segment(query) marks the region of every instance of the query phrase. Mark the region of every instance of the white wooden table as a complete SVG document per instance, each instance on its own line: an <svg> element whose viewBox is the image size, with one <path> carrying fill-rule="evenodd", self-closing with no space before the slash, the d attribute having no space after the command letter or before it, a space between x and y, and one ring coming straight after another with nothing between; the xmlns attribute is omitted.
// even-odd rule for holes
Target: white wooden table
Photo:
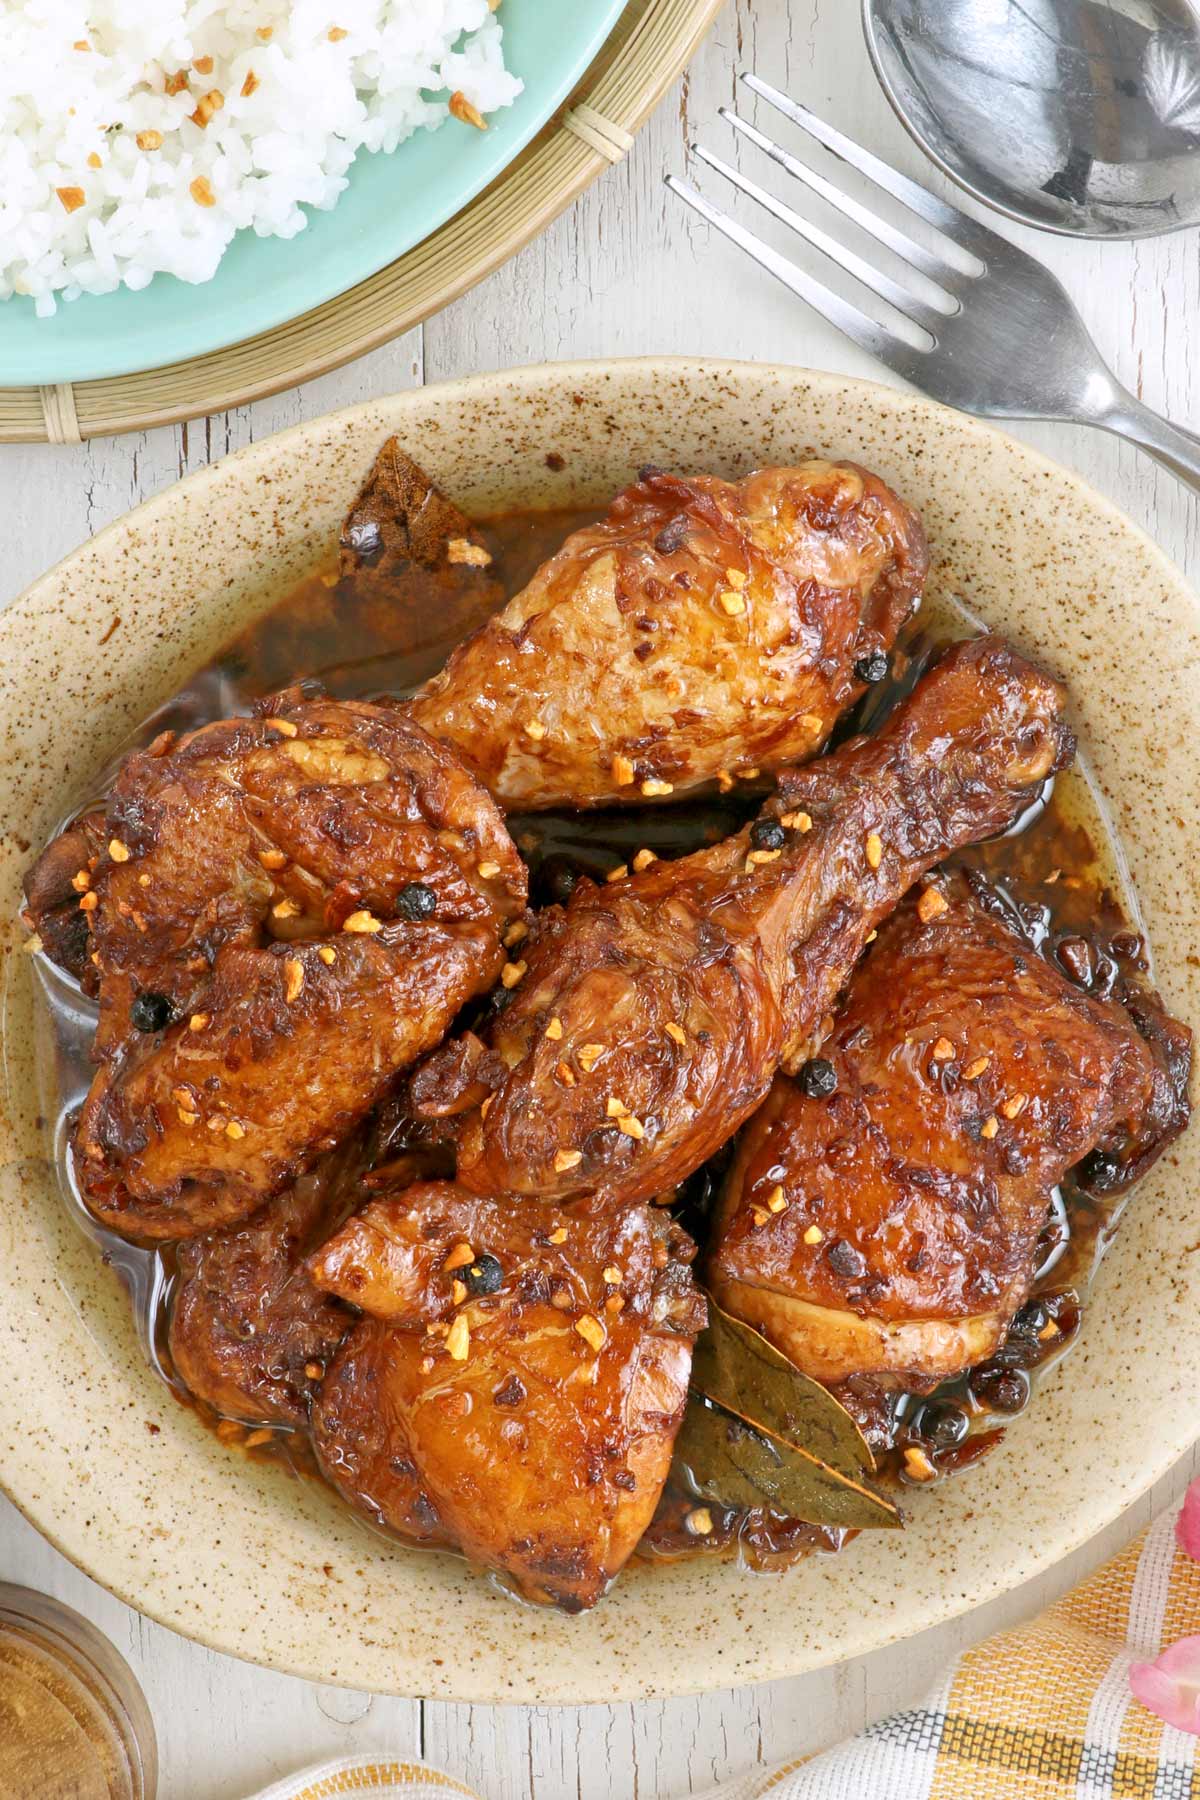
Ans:
<svg viewBox="0 0 1200 1800"><path fill-rule="evenodd" d="M681 169L696 134L723 148L716 107L733 99L735 69L750 64L918 175L922 164L877 90L862 48L854 0L731 0L711 37L627 158L511 265L437 319L352 367L252 408L184 426L70 448L0 449L1 601L127 508L209 461L280 428L369 396L479 370L565 358L661 352L714 353L875 374L867 360L682 211L661 184L663 169ZM568 1710L476 1707L372 1697L272 1674L203 1650L134 1614L73 1569L0 1499L0 1575L53 1592L91 1617L126 1655L145 1688L161 1738L163 1800L238 1800L270 1779L322 1757L371 1750L427 1759L475 1787L488 1800L576 1800L683 1795L760 1764L821 1747L918 1695L944 1661L967 1642L1030 1614L1121 1543L1184 1488L1195 1453L1157 1491L1055 1572L960 1621L904 1645L799 1680L671 1702ZM1149 402L1195 428L1200 421L1200 243L1195 232L1137 245L1089 246L1029 235L1030 244L1061 273L1117 374ZM1135 450L1085 430L1033 426L1019 431L1110 493L1194 578L1200 571L1200 501ZM760 1601L768 1630L772 1590L764 1579Z"/></svg>

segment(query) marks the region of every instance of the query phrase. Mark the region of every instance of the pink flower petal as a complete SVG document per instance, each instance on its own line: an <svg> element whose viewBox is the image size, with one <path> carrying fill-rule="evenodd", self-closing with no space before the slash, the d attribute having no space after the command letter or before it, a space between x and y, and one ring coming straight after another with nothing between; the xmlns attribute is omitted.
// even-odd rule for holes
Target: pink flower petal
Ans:
<svg viewBox="0 0 1200 1800"><path fill-rule="evenodd" d="M1176 1537L1179 1547L1192 1559L1200 1562L1200 1478L1190 1484L1176 1522Z"/></svg>
<svg viewBox="0 0 1200 1800"><path fill-rule="evenodd" d="M1192 1635L1182 1639L1162 1652L1153 1662L1136 1663L1129 1669L1129 1685L1134 1697L1165 1722L1187 1733L1200 1736L1200 1635Z"/></svg>

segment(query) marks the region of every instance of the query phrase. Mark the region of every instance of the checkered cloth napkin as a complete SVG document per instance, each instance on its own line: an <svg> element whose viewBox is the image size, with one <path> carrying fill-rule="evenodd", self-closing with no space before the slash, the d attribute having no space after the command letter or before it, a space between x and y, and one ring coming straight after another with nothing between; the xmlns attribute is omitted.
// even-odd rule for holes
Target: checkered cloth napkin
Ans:
<svg viewBox="0 0 1200 1800"><path fill-rule="evenodd" d="M889 1717L831 1751L722 1785L703 1800L992 1800L1200 1800L1196 1754L1200 1720L1200 1563L1200 1486L1196 1482L1180 1515L1167 1514L1115 1559L1029 1624L986 1640L960 1657L921 1706ZM273 1786L254 1800L332 1800L333 1796L368 1794L393 1800L431 1800L445 1796L480 1797L453 1779L421 1766L353 1758ZM626 1800L614 1782L614 1800Z"/></svg>

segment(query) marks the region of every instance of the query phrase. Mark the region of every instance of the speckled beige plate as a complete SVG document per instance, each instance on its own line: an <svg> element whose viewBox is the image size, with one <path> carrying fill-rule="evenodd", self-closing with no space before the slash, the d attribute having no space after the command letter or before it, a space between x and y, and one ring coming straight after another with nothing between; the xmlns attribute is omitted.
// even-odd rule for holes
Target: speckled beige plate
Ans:
<svg viewBox="0 0 1200 1800"><path fill-rule="evenodd" d="M892 389L793 370L677 360L521 370L371 403L257 444L148 503L62 564L0 617L0 797L5 1039L0 1209L0 1469L6 1491L61 1550L132 1605L211 1646L322 1681L456 1699L578 1702L661 1695L780 1676L874 1648L966 1609L1043 1569L1102 1527L1161 1474L1200 1428L1200 1257L1185 1253L1197 1240L1198 1128L1144 1182L1106 1265L1079 1345L998 1454L956 1481L914 1497L907 1533L863 1537L839 1559L816 1559L776 1579L750 1578L727 1566L632 1569L592 1615L572 1620L517 1606L451 1559L395 1551L358 1528L329 1495L230 1454L174 1400L142 1361L122 1293L61 1209L38 1130L31 1064L31 984L15 920L20 874L31 852L131 726L324 550L384 434L394 431L468 509L610 495L644 460L731 474L819 446L871 464L923 511L934 551L934 579L1070 678L1077 723L1126 848L1168 1001L1200 1025L1200 863L1195 844L1200 773L1200 611L1175 570L1133 525L1073 476L984 426Z"/></svg>

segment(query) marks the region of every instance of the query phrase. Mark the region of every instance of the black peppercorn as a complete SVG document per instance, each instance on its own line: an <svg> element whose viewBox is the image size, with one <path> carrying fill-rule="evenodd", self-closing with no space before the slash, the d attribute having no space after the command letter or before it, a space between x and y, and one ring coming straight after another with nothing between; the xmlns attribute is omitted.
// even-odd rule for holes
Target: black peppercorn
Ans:
<svg viewBox="0 0 1200 1800"><path fill-rule="evenodd" d="M1022 1369L1005 1367L996 1363L987 1363L973 1370L970 1376L970 1386L978 1402L992 1411L1004 1414L1020 1413L1028 1401L1031 1392L1029 1375Z"/></svg>
<svg viewBox="0 0 1200 1800"><path fill-rule="evenodd" d="M750 841L754 848L762 850L772 850L781 849L787 841L787 834L783 826L771 819L760 819L753 824L750 831Z"/></svg>
<svg viewBox="0 0 1200 1800"><path fill-rule="evenodd" d="M890 666L889 659L884 651L876 649L857 660L854 666L855 675L865 683L873 685L880 683L888 676Z"/></svg>
<svg viewBox="0 0 1200 1800"><path fill-rule="evenodd" d="M825 1098L833 1093L837 1086L837 1077L835 1067L828 1059L816 1058L805 1062L798 1071L797 1080L803 1093L812 1098Z"/></svg>
<svg viewBox="0 0 1200 1800"><path fill-rule="evenodd" d="M1118 1180L1122 1171L1118 1158L1109 1152L1097 1149L1084 1158L1078 1166L1076 1174L1079 1185L1085 1189L1103 1191L1113 1186Z"/></svg>
<svg viewBox="0 0 1200 1800"><path fill-rule="evenodd" d="M485 1295L495 1293L501 1286L503 1279L503 1268L497 1258L490 1254L485 1253L465 1269L462 1277L464 1284L472 1295Z"/></svg>
<svg viewBox="0 0 1200 1800"><path fill-rule="evenodd" d="M939 1448L953 1448L963 1441L969 1430L969 1420L962 1407L950 1401L932 1401L922 1407L915 1422L915 1429L924 1440Z"/></svg>
<svg viewBox="0 0 1200 1800"><path fill-rule="evenodd" d="M427 918L437 910L437 896L433 889L422 882L411 882L399 891L395 903L395 913L398 919L413 922Z"/></svg>
<svg viewBox="0 0 1200 1800"><path fill-rule="evenodd" d="M172 1002L168 996L155 991L142 991L135 998L131 1007L130 1017L133 1025L138 1031L147 1033L160 1031L169 1024L173 1011Z"/></svg>
<svg viewBox="0 0 1200 1800"><path fill-rule="evenodd" d="M848 1280L860 1277L866 1270L866 1259L856 1247L843 1239L835 1239L826 1248L826 1258L830 1266L838 1276Z"/></svg>
<svg viewBox="0 0 1200 1800"><path fill-rule="evenodd" d="M1024 1305L1013 1318L1009 1329L1011 1334L1037 1338L1046 1327L1050 1319L1050 1315L1047 1309L1040 1301L1032 1300Z"/></svg>

